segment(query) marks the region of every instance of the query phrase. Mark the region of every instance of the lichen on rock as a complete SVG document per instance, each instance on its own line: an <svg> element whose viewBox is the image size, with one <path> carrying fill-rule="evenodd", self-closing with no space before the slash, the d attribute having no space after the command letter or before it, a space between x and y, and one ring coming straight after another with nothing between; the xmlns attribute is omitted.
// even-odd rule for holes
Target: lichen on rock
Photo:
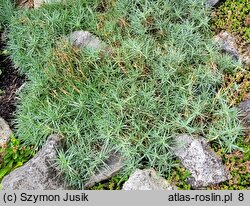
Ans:
<svg viewBox="0 0 250 206"><path fill-rule="evenodd" d="M216 154L209 146L207 142L204 138L199 137L195 137L184 134L176 137L176 145L174 149L175 154L181 161L184 166L191 174L191 176L188 181L194 189L198 189L202 188L225 181L231 178L231 176L224 166L220 157L216 155Z"/></svg>

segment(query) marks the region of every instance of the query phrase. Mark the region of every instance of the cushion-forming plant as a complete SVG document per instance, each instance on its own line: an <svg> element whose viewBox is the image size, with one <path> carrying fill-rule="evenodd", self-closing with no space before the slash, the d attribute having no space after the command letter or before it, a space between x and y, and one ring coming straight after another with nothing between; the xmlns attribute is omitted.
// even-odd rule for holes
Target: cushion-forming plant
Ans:
<svg viewBox="0 0 250 206"><path fill-rule="evenodd" d="M65 148L59 152L58 163L69 185L80 188L88 178L105 165L105 160L114 152L119 152L124 159L124 166L121 174L129 174L134 168L153 167L163 175L168 175L173 162L172 145L176 135L184 133L203 136L218 143L228 151L235 148L234 143L242 131L236 109L230 107L226 100L227 93L220 89L223 82L223 73L236 71L238 64L229 57L219 53L211 38L209 26L209 10L201 0L94 0L68 0L61 3L49 4L33 10L15 10L6 18L2 21L8 25L9 35L8 48L11 52L11 58L21 73L26 74L28 81L20 96L16 118L16 135L27 144L42 145L50 133L61 133L65 138ZM93 50L72 48L65 38L72 32L77 30L86 30L97 36L111 48L112 52L108 55ZM9 0L1 0L5 6Z"/></svg>

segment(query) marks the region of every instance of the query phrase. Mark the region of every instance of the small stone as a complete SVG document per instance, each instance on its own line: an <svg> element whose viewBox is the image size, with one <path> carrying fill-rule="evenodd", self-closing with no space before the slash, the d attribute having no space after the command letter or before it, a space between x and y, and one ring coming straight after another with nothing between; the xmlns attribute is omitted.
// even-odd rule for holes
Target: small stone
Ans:
<svg viewBox="0 0 250 206"><path fill-rule="evenodd" d="M0 116L0 148L7 145L8 142L10 138L10 136L12 133L12 132L9 126L6 121L2 118Z"/></svg>
<svg viewBox="0 0 250 206"><path fill-rule="evenodd" d="M207 3L208 5L213 7L214 6L220 2L220 0L207 0Z"/></svg>
<svg viewBox="0 0 250 206"><path fill-rule="evenodd" d="M119 152L118 154L117 152L113 154L105 161L106 166L97 173L91 177L90 178L86 183L85 182L84 188L89 188L102 181L109 179L119 172L122 169L123 165L123 161L122 157Z"/></svg>
<svg viewBox="0 0 250 206"><path fill-rule="evenodd" d="M220 46L223 52L227 53L230 55L234 58L243 62L243 64L248 65L250 62L250 58L246 55L240 53L236 45L236 39L233 35L226 31L222 31L217 35L215 36L215 40Z"/></svg>
<svg viewBox="0 0 250 206"><path fill-rule="evenodd" d="M33 0L15 0L15 4L17 7L24 8L33 8L34 3Z"/></svg>
<svg viewBox="0 0 250 206"><path fill-rule="evenodd" d="M106 49L106 44L103 42L98 38L89 32L87 31L74 31L76 32L72 32L69 36L69 40L72 45L79 48L84 48L97 50L101 50Z"/></svg>
<svg viewBox="0 0 250 206"><path fill-rule="evenodd" d="M243 118L241 118L243 122L244 123L247 130L250 130L250 99L248 99L244 101L239 104L238 108L241 114L241 117Z"/></svg>
<svg viewBox="0 0 250 206"><path fill-rule="evenodd" d="M245 20L245 26L250 26L250 15L248 15Z"/></svg>
<svg viewBox="0 0 250 206"><path fill-rule="evenodd" d="M34 8L39 8L41 5L46 4L60 2L63 0L34 0Z"/></svg>
<svg viewBox="0 0 250 206"><path fill-rule="evenodd" d="M174 147L174 151L175 155L179 158L186 169L191 173L191 177L188 179L188 183L195 189L199 189L215 184L225 181L231 178L231 176L222 163L221 158L217 156L215 152L210 148L205 138L198 138L184 134L177 137L175 141L176 141L176 146Z"/></svg>
<svg viewBox="0 0 250 206"><path fill-rule="evenodd" d="M27 190L63 190L67 189L64 184L64 180L59 174L58 168L55 167L55 163L57 156L57 151L61 146L63 140L60 136L56 135L50 135L43 148L37 153L35 157L30 160L21 167L18 168L3 178L2 183L2 190L21 190L19 189Z"/></svg>
<svg viewBox="0 0 250 206"><path fill-rule="evenodd" d="M177 188L172 186L163 178L157 175L156 171L153 169L143 169L145 170L136 169L136 170L124 184L123 186L123 190L177 190Z"/></svg>
<svg viewBox="0 0 250 206"><path fill-rule="evenodd" d="M43 0L34 0L34 8L39 8L41 5L45 3L45 1Z"/></svg>

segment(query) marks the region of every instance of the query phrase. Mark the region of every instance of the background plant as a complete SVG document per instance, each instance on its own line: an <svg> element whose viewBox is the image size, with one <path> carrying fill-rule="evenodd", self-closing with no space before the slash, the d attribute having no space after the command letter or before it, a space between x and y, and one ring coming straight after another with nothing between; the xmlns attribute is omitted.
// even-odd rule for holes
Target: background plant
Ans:
<svg viewBox="0 0 250 206"><path fill-rule="evenodd" d="M1 182L3 177L8 174L15 169L21 166L26 162L32 157L35 155L36 149L30 146L25 146L21 144L19 140L18 140L12 136L11 135L10 141L8 144L1 148L0 149L0 158L1 156L0 165L0 182Z"/></svg>
<svg viewBox="0 0 250 206"><path fill-rule="evenodd" d="M250 153L249 134L248 136L239 138L237 142L237 144L241 149L242 150L234 151L228 155L223 148L216 144L213 145L214 150L222 157L222 160L226 167L229 172L231 173L232 177L231 179L220 184L209 187L208 189L219 190L240 190L245 189L249 190L250 188Z"/></svg>
<svg viewBox="0 0 250 206"><path fill-rule="evenodd" d="M212 30L216 33L218 33L222 30L226 30L233 34L236 38L236 45L240 51L244 56L250 56L250 51L249 47L250 39L249 33L250 29L250 4L249 0L227 0L220 5L219 8L214 11L212 16L211 23ZM249 97L250 88L249 75L249 65L243 70L239 71L235 73L227 74L225 77L225 88L229 93L228 97L230 104L235 105Z"/></svg>
<svg viewBox="0 0 250 206"><path fill-rule="evenodd" d="M250 40L250 1L248 0L226 0L214 13L212 20L212 29L217 33L221 31L222 30L226 30L232 33L236 36L238 41L237 43L239 48L242 52L246 52L249 56L250 54L249 46Z"/></svg>
<svg viewBox="0 0 250 206"><path fill-rule="evenodd" d="M178 190L191 190L191 186L192 185L188 184L188 179L191 175L191 173L186 169L182 166L179 165L179 160L176 160L176 162L177 166L173 167L171 174L172 175L167 178L169 182L173 185L177 186Z"/></svg>
<svg viewBox="0 0 250 206"><path fill-rule="evenodd" d="M121 176L117 175L113 177L109 180L105 182L99 183L91 188L89 189L92 190L121 190L124 183L128 180L128 176L126 177Z"/></svg>

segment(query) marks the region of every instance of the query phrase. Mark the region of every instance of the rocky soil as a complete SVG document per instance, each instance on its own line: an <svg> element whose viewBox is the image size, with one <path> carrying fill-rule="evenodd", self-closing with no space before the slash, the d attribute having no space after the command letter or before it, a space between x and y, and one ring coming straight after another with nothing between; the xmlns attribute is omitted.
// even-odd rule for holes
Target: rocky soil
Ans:
<svg viewBox="0 0 250 206"><path fill-rule="evenodd" d="M7 56L3 54L4 49L5 45L3 41L0 41L0 116L3 118L10 124L14 114L16 106L15 105L16 99L16 95L19 89L24 83L25 79L24 76L20 76L17 72L17 71L13 66L10 60Z"/></svg>

